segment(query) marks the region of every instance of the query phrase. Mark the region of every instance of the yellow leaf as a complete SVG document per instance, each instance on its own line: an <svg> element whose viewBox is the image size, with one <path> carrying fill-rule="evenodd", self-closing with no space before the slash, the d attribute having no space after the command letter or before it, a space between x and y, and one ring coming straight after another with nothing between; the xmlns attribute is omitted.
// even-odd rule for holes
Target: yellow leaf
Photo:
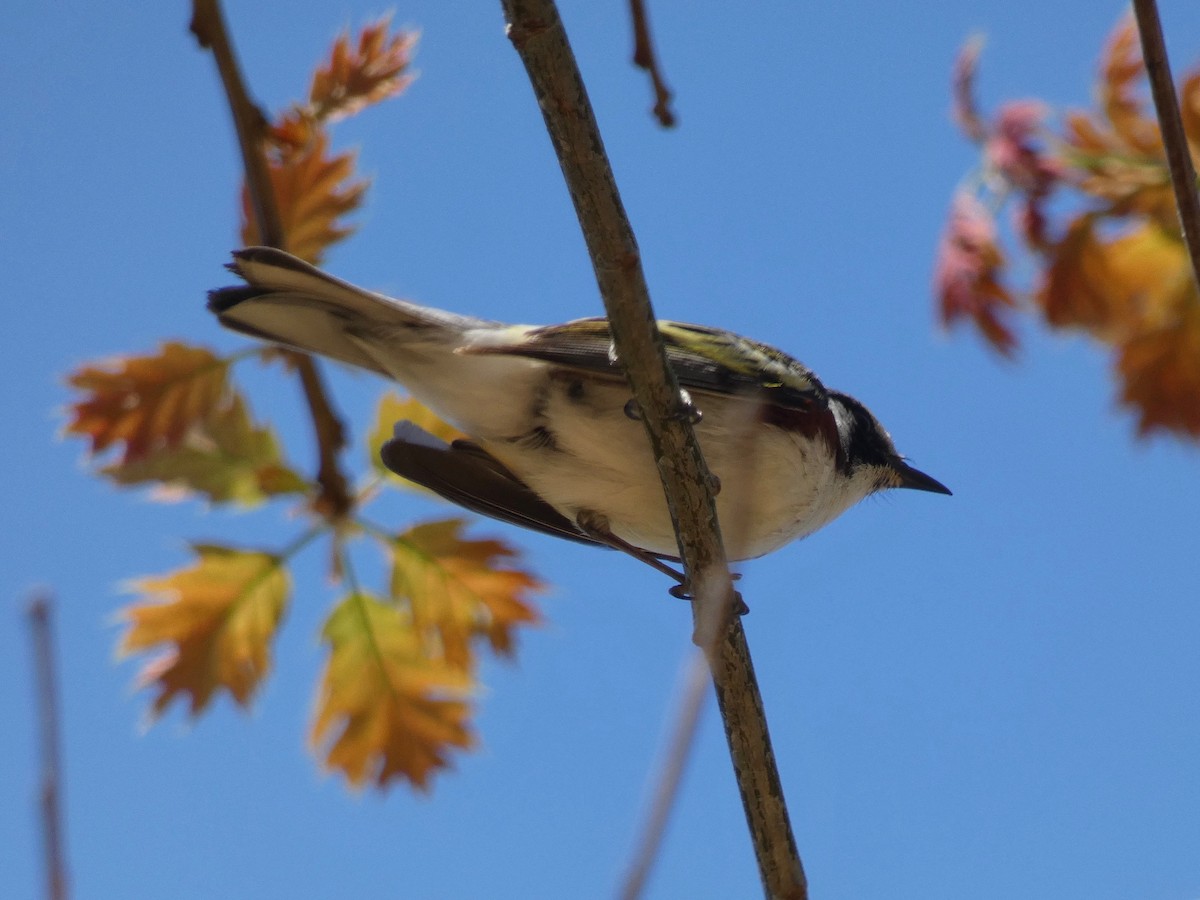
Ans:
<svg viewBox="0 0 1200 900"><path fill-rule="evenodd" d="M1049 323L1058 327L1080 327L1111 343L1120 343L1152 323L1174 314L1177 287L1191 278L1190 264L1181 241L1152 222L1145 222L1126 234L1104 240L1095 230L1096 218L1086 213L1072 222L1063 240L1054 250L1039 297Z"/></svg>
<svg viewBox="0 0 1200 900"><path fill-rule="evenodd" d="M414 625L422 634L435 633L447 663L467 671L471 664L471 639L477 636L486 637L497 652L510 653L513 645L512 628L522 624L535 624L540 620L536 609L528 602L527 595L543 589L543 585L529 573L513 568L500 568L519 554L504 543L493 540L466 540L461 534L465 522L452 519L419 524L394 538L390 545L392 567L390 588L393 599L406 598L412 607Z"/></svg>
<svg viewBox="0 0 1200 900"><path fill-rule="evenodd" d="M1122 402L1138 410L1138 433L1144 435L1157 430L1169 430L1194 439L1200 438L1200 298L1189 275L1178 283L1173 298L1174 316L1169 318L1159 315L1153 325L1124 344L1120 349L1118 372L1122 382Z"/></svg>
<svg viewBox="0 0 1200 900"><path fill-rule="evenodd" d="M299 148L286 147L270 154L269 169L287 250L311 263L319 263L325 249L350 235L354 229L341 223L341 218L359 207L367 185L366 180L355 180L355 154L351 152L329 156L329 136L323 129L314 128L309 141ZM261 243L261 237L253 217L247 190L243 186L242 205L243 209L242 240L247 245Z"/></svg>
<svg viewBox="0 0 1200 900"><path fill-rule="evenodd" d="M84 398L71 405L67 433L91 438L90 454L94 456L123 443L122 463L132 463L156 451L178 447L191 426L208 415L225 398L228 361L215 356L211 351L179 342L165 342L156 355L119 357L96 364L85 364L68 376L68 383L85 394Z"/></svg>
<svg viewBox="0 0 1200 900"><path fill-rule="evenodd" d="M154 493L158 499L174 499L189 492L201 493L214 503L235 502L244 505L258 504L269 496L307 492L307 482L284 464L276 438L271 430L254 424L240 395L234 393L227 404L191 427L177 446L159 450L131 463L115 463L100 469L102 474L123 485L158 482L164 485Z"/></svg>
<svg viewBox="0 0 1200 900"><path fill-rule="evenodd" d="M384 443L392 438L395 424L402 421L410 421L431 434L449 443L464 436L462 432L439 418L433 411L413 398L405 398L395 391L388 390L380 399L367 440L370 463L377 473L388 478L398 484L414 489L414 483L399 477L384 466L380 457L380 451Z"/></svg>
<svg viewBox="0 0 1200 900"><path fill-rule="evenodd" d="M334 121L357 113L367 106L397 95L412 81L411 76L406 74L417 39L417 34L398 32L389 37L390 16L385 16L376 22L365 27L358 37L357 48L351 46L349 35L344 33L336 39L327 62L315 71L310 89L309 107L313 118L319 121Z"/></svg>
<svg viewBox="0 0 1200 900"><path fill-rule="evenodd" d="M255 690L270 668L270 645L289 599L290 583L281 558L264 552L211 545L194 545L198 560L194 566L156 578L144 578L133 585L148 601L127 607L121 615L130 625L119 647L123 655L166 644L165 652L145 665L139 676L139 686L154 686L158 692L153 702L153 713L156 717L178 696L188 697L192 716L202 712L216 691L226 689L240 705L247 706Z"/></svg>
<svg viewBox="0 0 1200 900"><path fill-rule="evenodd" d="M310 740L314 748L324 753L327 766L342 771L355 787L370 781L381 788L394 778L403 777L424 790L433 771L449 766L448 753L452 748L469 749L475 744L468 724L471 708L468 699L474 682L466 672L430 658L407 613L375 597L357 592L340 601L326 621L322 634L331 651L322 679Z"/></svg>

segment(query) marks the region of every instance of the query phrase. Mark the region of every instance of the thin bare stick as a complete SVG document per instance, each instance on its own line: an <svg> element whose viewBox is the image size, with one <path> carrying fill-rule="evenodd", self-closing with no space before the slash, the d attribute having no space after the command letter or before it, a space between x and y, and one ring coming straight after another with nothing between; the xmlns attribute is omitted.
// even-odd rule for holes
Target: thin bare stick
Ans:
<svg viewBox="0 0 1200 900"><path fill-rule="evenodd" d="M265 245L286 249L285 238L263 148L268 123L261 110L250 98L231 43L218 0L193 0L193 15L189 28L202 48L211 50L227 96L241 152L249 196L260 237Z"/></svg>
<svg viewBox="0 0 1200 900"><path fill-rule="evenodd" d="M41 766L40 805L43 833L46 896L52 900L67 900L68 891L62 820L62 789L58 689L51 619L51 598L46 594L39 594L29 603L28 614L34 652Z"/></svg>
<svg viewBox="0 0 1200 900"><path fill-rule="evenodd" d="M299 374L315 432L319 455L317 481L321 491L314 506L318 513L329 519L343 519L355 505L346 477L339 466L338 453L347 445L344 424L333 408L326 392L320 370L312 356L300 353L291 354Z"/></svg>
<svg viewBox="0 0 1200 900"><path fill-rule="evenodd" d="M693 596L695 642L707 653L765 891L768 897L806 898L806 881L789 822L748 648L740 622L731 616L733 589L710 487L712 481L682 405L678 387L663 353L635 238L622 205L586 91L553 0L502 0L509 36L528 73L580 221L613 334L614 348L625 369L659 468Z"/></svg>
<svg viewBox="0 0 1200 900"><path fill-rule="evenodd" d="M678 122L670 106L672 93L667 86L661 72L653 46L644 0L629 0L635 41L633 63L644 70L650 75L655 96L654 115L663 127L672 127Z"/></svg>
<svg viewBox="0 0 1200 900"><path fill-rule="evenodd" d="M621 900L636 900L642 895L653 864L661 848L669 816L677 798L688 759L697 734L709 676L709 669L705 655L697 650L690 655L686 666L674 725L667 746L667 753L656 778L654 795L650 805L650 811L620 893Z"/></svg>
<svg viewBox="0 0 1200 900"><path fill-rule="evenodd" d="M222 15L219 0L193 0L193 15L190 28L201 46L211 50L225 89L241 150L247 188L256 225L262 244L287 250L286 234L282 226L264 150L267 122L261 110L250 98ZM338 461L339 452L346 446L345 428L329 399L315 359L305 354L293 352L288 355L300 378L313 426L319 458L316 480L321 492L313 505L318 513L329 518L342 518L353 508L354 500Z"/></svg>
<svg viewBox="0 0 1200 900"><path fill-rule="evenodd" d="M1144 59L1163 138L1183 234L1191 260L1196 283L1200 288L1200 199L1197 194L1197 180L1181 119L1180 109L1169 65L1161 23L1155 0L1133 0Z"/></svg>

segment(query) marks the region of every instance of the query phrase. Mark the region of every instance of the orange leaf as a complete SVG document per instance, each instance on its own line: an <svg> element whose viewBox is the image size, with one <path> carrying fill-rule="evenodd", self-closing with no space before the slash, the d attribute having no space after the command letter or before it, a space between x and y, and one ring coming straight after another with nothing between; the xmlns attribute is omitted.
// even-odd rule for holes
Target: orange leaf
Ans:
<svg viewBox="0 0 1200 900"><path fill-rule="evenodd" d="M209 414L225 396L228 361L217 357L208 349L167 341L156 355L119 357L97 364L85 364L68 376L68 384L86 394L85 398L71 405L67 433L91 437L90 454L94 456L117 444L124 444L122 462L127 464L144 458L152 452L178 446L192 425Z"/></svg>
<svg viewBox="0 0 1200 900"><path fill-rule="evenodd" d="M1106 202L1103 212L1114 215L1136 214L1151 217L1165 227L1174 227L1178 222L1157 121L1146 114L1136 88L1145 76L1136 27L1132 15L1126 15L1110 37L1101 60L1100 81L1097 88L1102 111L1096 117L1077 111L1068 115L1062 161L1081 190Z"/></svg>
<svg viewBox="0 0 1200 900"><path fill-rule="evenodd" d="M1144 332L1122 345L1117 369L1123 382L1121 401L1139 410L1138 433L1143 436L1156 430L1167 430L1200 439L1200 299L1192 282L1183 283L1177 295L1179 313L1175 320Z"/></svg>
<svg viewBox="0 0 1200 900"><path fill-rule="evenodd" d="M139 686L155 686L158 690L152 706L156 717L178 696L190 697L190 713L195 716L205 708L216 691L224 689L242 706L247 706L255 690L270 668L270 643L282 617L291 587L281 558L268 553L213 545L194 545L198 560L195 566L156 578L141 579L133 586L144 595L159 599L129 606L121 614L131 624L120 645L122 655L165 644L167 651L147 664L139 674Z"/></svg>
<svg viewBox="0 0 1200 900"><path fill-rule="evenodd" d="M1146 222L1124 235L1105 241L1095 231L1095 216L1084 214L1073 220L1062 241L1055 247L1038 297L1049 323L1057 327L1080 327L1109 342L1120 342L1142 329L1148 322L1161 321L1165 310L1174 308L1174 297L1181 282L1191 279L1190 266L1182 242L1152 222Z"/></svg>
<svg viewBox="0 0 1200 900"><path fill-rule="evenodd" d="M1192 72L1185 80L1180 89L1180 102L1182 123L1186 134L1194 162L1200 157L1200 72Z"/></svg>
<svg viewBox="0 0 1200 900"><path fill-rule="evenodd" d="M396 95L405 89L412 79L406 74L417 39L417 34L398 32L389 37L390 16L386 16L362 29L356 49L351 46L349 35L345 32L335 40L328 62L315 71L309 93L310 112L317 121L334 121L357 113L365 107Z"/></svg>
<svg viewBox="0 0 1200 900"><path fill-rule="evenodd" d="M410 421L431 434L449 443L464 436L462 432L438 417L433 411L412 397L403 397L395 391L388 391L382 396L376 409L375 420L368 434L367 445L371 465L378 474L386 477L397 484L412 488L415 484L398 476L383 465L380 455L381 446L393 437L394 424L403 421Z"/></svg>
<svg viewBox="0 0 1200 900"><path fill-rule="evenodd" d="M213 503L234 502L244 505L255 505L270 496L307 492L308 483L285 464L274 433L268 428L254 424L240 395L233 393L225 404L191 426L178 446L160 449L132 462L118 462L100 469L102 474L123 485L158 482L162 485L155 493L156 499L174 500L190 492L202 493Z"/></svg>
<svg viewBox="0 0 1200 900"><path fill-rule="evenodd" d="M527 594L544 589L541 583L527 572L499 566L519 555L503 542L492 540L466 540L461 536L464 520L451 519L420 524L395 537L390 544L392 568L390 584L392 598L407 598L412 608L414 625L423 634L434 632L440 642L443 656L449 664L467 670L471 664L471 638L485 635L496 652L511 653L513 642L512 630L516 625L538 623L538 611L527 602Z"/></svg>
<svg viewBox="0 0 1200 900"><path fill-rule="evenodd" d="M340 223L340 219L360 206L368 182L355 179L355 154L350 152L328 157L329 137L322 129L314 130L310 141L301 148L272 153L269 168L287 250L313 263L319 263L326 248L350 235L354 229ZM243 187L242 200L243 214L241 235L244 245L254 245L261 241L251 210L248 191Z"/></svg>
<svg viewBox="0 0 1200 900"><path fill-rule="evenodd" d="M353 785L360 786L369 781L382 788L393 778L403 777L424 790L432 771L449 766L447 755L450 748L470 749L475 743L469 728L471 677L462 670L429 658L407 612L377 598L361 593L349 595L336 606L321 633L331 652L323 676L310 737L311 744L325 753L327 766L342 771Z"/></svg>
<svg viewBox="0 0 1200 900"><path fill-rule="evenodd" d="M1144 113L1142 99L1136 94L1136 85L1146 76L1137 27L1133 14L1127 12L1110 36L1101 61L1101 79L1099 90L1103 110L1113 130L1127 148L1146 155L1162 156L1162 143L1156 120Z"/></svg>

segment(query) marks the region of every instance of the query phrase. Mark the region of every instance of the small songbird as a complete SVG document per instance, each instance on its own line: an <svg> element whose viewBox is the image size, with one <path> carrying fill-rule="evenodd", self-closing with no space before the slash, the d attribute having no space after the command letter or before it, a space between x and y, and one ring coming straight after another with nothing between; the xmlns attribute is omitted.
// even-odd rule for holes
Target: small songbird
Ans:
<svg viewBox="0 0 1200 900"><path fill-rule="evenodd" d="M678 550L658 471L604 318L590 318L549 326L506 325L430 308L370 292L337 279L278 249L254 247L235 252L230 269L248 284L211 291L208 306L225 326L257 338L333 359L393 379L471 438L447 444L409 423L401 423L382 453L388 467L475 512L566 538L618 547L648 560L676 557ZM806 366L770 346L719 329L660 320L668 359L694 413L696 434L717 486L717 505L730 559L755 558L815 531L870 494L892 487L950 494L941 483L906 463L877 419L857 399L825 388Z"/></svg>

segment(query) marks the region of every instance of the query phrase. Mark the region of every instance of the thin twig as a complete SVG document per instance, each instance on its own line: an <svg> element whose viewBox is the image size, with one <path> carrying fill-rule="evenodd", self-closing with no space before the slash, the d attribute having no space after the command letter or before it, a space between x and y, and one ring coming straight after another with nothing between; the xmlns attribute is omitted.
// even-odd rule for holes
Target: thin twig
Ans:
<svg viewBox="0 0 1200 900"><path fill-rule="evenodd" d="M315 505L317 512L329 519L337 520L345 517L355 504L346 478L339 465L338 454L346 445L345 427L329 401L318 366L312 357L302 353L291 353L292 358L297 368L311 416L317 441L319 457L317 480L321 490Z"/></svg>
<svg viewBox="0 0 1200 900"><path fill-rule="evenodd" d="M644 0L630 0L630 7L635 43L633 59L634 64L648 73L651 79L655 96L654 115L663 127L672 127L678 122L670 106L672 93L667 86L661 72L653 46Z"/></svg>
<svg viewBox="0 0 1200 900"><path fill-rule="evenodd" d="M511 40L527 70L579 218L612 330L614 347L625 368L660 471L693 595L696 641L707 654L766 894L770 897L806 898L805 877L786 812L762 705L741 623L729 615L734 594L710 488L712 481L687 418L656 327L637 245L622 205L584 85L553 0L502 0Z"/></svg>
<svg viewBox="0 0 1200 900"><path fill-rule="evenodd" d="M1161 129L1184 239L1190 255L1196 284L1200 287L1200 199L1197 195L1197 181L1180 115L1180 109L1169 65L1161 23L1155 0L1133 0L1144 60Z"/></svg>
<svg viewBox="0 0 1200 900"><path fill-rule="evenodd" d="M285 249L285 235L281 222L263 147L268 122L262 111L250 98L231 43L218 0L193 0L193 15L189 28L202 48L211 50L227 96L241 152L248 191L260 238L265 245Z"/></svg>
<svg viewBox="0 0 1200 900"><path fill-rule="evenodd" d="M40 799L39 803L43 828L44 864L46 883L46 896L52 900L67 900L68 891L62 820L62 787L58 691L51 618L51 599L46 593L34 597L28 608L35 663L41 770Z"/></svg>
<svg viewBox="0 0 1200 900"><path fill-rule="evenodd" d="M260 239L264 245L287 250L286 234L282 226L264 150L268 120L250 98L230 40L218 0L193 0L193 15L190 28L201 46L211 50L224 86L242 154L247 189ZM346 445L345 428L328 397L316 362L306 354L294 352L288 354L299 375L312 420L319 458L316 480L320 491L313 508L328 518L343 518L353 507L354 501L337 456Z"/></svg>
<svg viewBox="0 0 1200 900"><path fill-rule="evenodd" d="M675 723L667 747L667 753L655 782L656 786L648 817L620 893L621 900L634 900L641 897L651 869L661 847L669 815L675 803L689 756L697 734L709 676L709 669L705 656L696 650L688 659Z"/></svg>

